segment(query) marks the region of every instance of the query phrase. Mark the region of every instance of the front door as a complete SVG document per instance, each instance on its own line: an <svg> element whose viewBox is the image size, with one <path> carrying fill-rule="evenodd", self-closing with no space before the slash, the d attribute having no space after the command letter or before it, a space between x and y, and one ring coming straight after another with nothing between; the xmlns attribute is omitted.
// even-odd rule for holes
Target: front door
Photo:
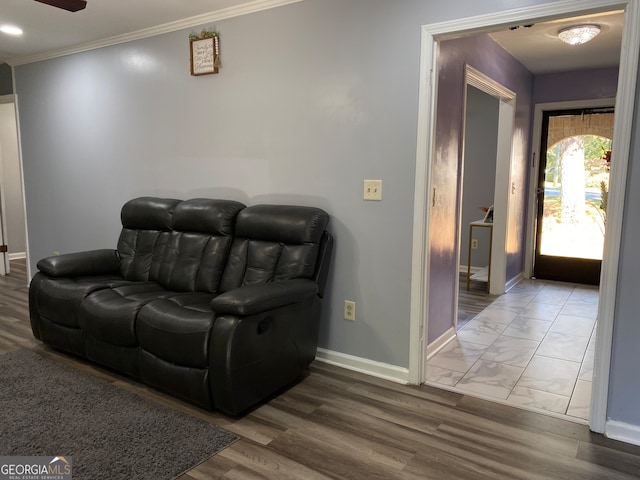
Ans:
<svg viewBox="0 0 640 480"><path fill-rule="evenodd" d="M538 189L538 202L534 274L536 278L595 285L599 285L606 221L606 206L609 176L609 163L613 133L613 108L550 111L544 112L543 119Z"/></svg>

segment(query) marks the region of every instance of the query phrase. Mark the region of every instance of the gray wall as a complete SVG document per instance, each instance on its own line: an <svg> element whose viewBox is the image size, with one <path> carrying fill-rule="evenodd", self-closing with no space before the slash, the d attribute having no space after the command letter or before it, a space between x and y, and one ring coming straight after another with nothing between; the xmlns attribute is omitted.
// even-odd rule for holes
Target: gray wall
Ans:
<svg viewBox="0 0 640 480"><path fill-rule="evenodd" d="M14 103L8 103L0 105L0 158L2 162L2 171L4 179L7 232L7 242L9 254L26 253L25 217L18 147L17 129Z"/></svg>
<svg viewBox="0 0 640 480"><path fill-rule="evenodd" d="M460 0L454 5L446 0L308 0L273 10L219 22L223 65L220 75L191 78L188 73L188 30L16 68L16 90L20 97L21 121L31 255L34 261L57 250L63 252L114 246L119 231L118 212L124 200L144 194L182 197L207 196L231 198L251 203L271 201L318 205L332 214L331 229L337 240L321 334L321 347L399 366L408 366L411 247L421 25L500 11L506 7L503 0ZM637 399L638 375L621 369L640 362L639 337L623 336L637 329L636 300L632 291L622 289L616 311L616 337L610 413L614 419L638 424ZM452 316L453 304L447 298L457 267L445 253L431 273L431 285L444 284L444 296L431 295L442 308L430 313ZM640 230L638 220L627 222L622 262L628 265L627 279L640 265L632 249ZM459 156L455 153L439 158L434 181L455 183ZM383 179L383 202L362 201L362 179ZM345 298L358 302L356 323L342 321L342 303ZM510 272L522 267L522 248L510 257ZM640 190L638 172L629 178L631 192ZM456 217L441 215L446 235ZM547 0L519 0L518 6L542 5ZM530 115L517 111L519 125L529 125ZM490 52L478 51L475 61L487 62ZM640 154L640 144L631 151L632 165ZM507 81L483 71L509 87Z"/></svg>
<svg viewBox="0 0 640 480"><path fill-rule="evenodd" d="M32 266L40 258L54 253L115 246L119 230L119 209L127 199L141 195L231 198L250 204L269 202L317 205L332 214L330 229L337 240L320 341L322 347L400 366L408 366L411 242L421 24L430 20L421 1L407 2L408 11L398 11L394 2L362 0L311 0L221 22L214 26L221 34L221 74L199 77L189 76L188 30L15 68L19 100ZM362 199L363 179L383 179L383 202L367 202ZM346 298L357 303L356 323L342 320L343 302Z"/></svg>

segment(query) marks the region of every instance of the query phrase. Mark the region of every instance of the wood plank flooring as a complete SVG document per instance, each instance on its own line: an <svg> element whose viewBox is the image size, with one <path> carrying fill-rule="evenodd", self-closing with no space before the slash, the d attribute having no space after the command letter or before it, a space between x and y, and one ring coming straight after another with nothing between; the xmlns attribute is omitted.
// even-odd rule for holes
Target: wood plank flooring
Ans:
<svg viewBox="0 0 640 480"><path fill-rule="evenodd" d="M233 479L289 479L293 480L364 479L509 479L640 479L640 447L614 441L590 432L586 426L425 386L404 386L317 362L312 364L309 374L288 390L239 419L198 409L99 367L44 346L32 338L28 317L26 276L17 264L9 276L0 278L0 355L20 348L29 348L148 398L204 419L240 435L241 440L182 475L178 480Z"/></svg>
<svg viewBox="0 0 640 480"><path fill-rule="evenodd" d="M487 291L487 283L475 281L470 282L470 289L467 291L466 271L459 274L458 314L457 327L458 331L469 321L493 302L500 295L490 295Z"/></svg>

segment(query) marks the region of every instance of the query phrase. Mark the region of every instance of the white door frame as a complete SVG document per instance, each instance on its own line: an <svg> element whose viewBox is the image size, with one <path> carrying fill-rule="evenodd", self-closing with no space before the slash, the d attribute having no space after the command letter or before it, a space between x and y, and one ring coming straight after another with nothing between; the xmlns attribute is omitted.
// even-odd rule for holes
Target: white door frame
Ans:
<svg viewBox="0 0 640 480"><path fill-rule="evenodd" d="M2 152L0 147L0 245L6 245L5 240L7 237L6 218L5 197L4 193L5 189ZM0 276L10 273L10 265L8 257L8 252L0 252Z"/></svg>
<svg viewBox="0 0 640 480"><path fill-rule="evenodd" d="M500 295L506 291L506 263L507 223L509 218L510 202L510 184L512 149L512 142L515 119L516 101L516 94L501 84L470 65L466 64L465 69L465 94L463 118L466 118L466 87L471 86L497 99L499 103L495 185L494 186L494 210L493 239L491 247L490 294ZM462 218L462 197L463 193L462 188L458 194L458 244L456 265L460 265L460 237L465 230L461 224ZM456 282L456 300L459 295L459 282ZM461 133L463 139L467 128L465 123ZM456 301L454 315L457 320L457 301ZM463 144L463 166L465 148Z"/></svg>
<svg viewBox="0 0 640 480"><path fill-rule="evenodd" d="M7 217L5 195L4 160L3 162L1 147L0 149L0 245L6 245L8 241L7 222ZM4 275L10 273L10 265L8 252L0 252L0 275ZM14 95L4 95L0 97L0 104L7 104L14 103Z"/></svg>
<svg viewBox="0 0 640 480"><path fill-rule="evenodd" d="M640 15L639 0L570 0L422 26L415 189L414 194L414 214L410 316L409 382L420 383L424 380L427 331L430 257L428 240L432 190L431 177L431 160L433 155L434 143L437 83L434 79L437 71L437 45L439 40L486 32L522 22L528 23L612 9L626 9L619 72L613 142L616 147L612 152L612 166L610 174L610 195L608 199L607 238L603 259L591 409L590 427L595 432L605 432L606 418L618 262L621 240L626 177L632 130L633 112L640 45Z"/></svg>
<svg viewBox="0 0 640 480"><path fill-rule="evenodd" d="M494 194L493 205L500 208L494 208L493 239L491 243L491 261L489 282L490 294L500 294L506 291L506 257L507 223L509 216L509 181L511 169L512 147L512 142L515 117L515 108L516 94L510 90L470 65L465 64L465 79L463 125L461 136L465 139L467 129L466 120L468 87L472 86L499 101L498 122L498 132L496 154ZM462 225L462 218L464 187L458 193L458 244L456 265L460 265L462 236L467 234L466 225ZM454 320L454 330L457 330L459 287L461 282L455 282L455 299L453 316ZM466 160L466 145L462 144L462 159L461 185L464 185L464 175Z"/></svg>
<svg viewBox="0 0 640 480"><path fill-rule="evenodd" d="M615 98L604 98L600 99L553 102L535 104L532 139L531 173L529 180L529 184L526 248L524 274L524 278L531 278L533 274L534 259L536 243L536 230L534 227L536 223L537 213L537 195L539 162L542 154L540 151L540 143L542 132L542 124L544 112L557 110L569 110L587 108L615 107Z"/></svg>
<svg viewBox="0 0 640 480"><path fill-rule="evenodd" d="M16 130L18 149L18 156L23 208L23 213L25 221L25 246L26 258L27 280L30 281L30 264L29 247L26 206L26 199L24 179L24 173L22 153L18 107L18 94L10 94L8 95L0 95L0 104L13 104L14 108L16 124ZM2 197L1 204L3 218L6 218L4 208L5 208L4 199ZM9 255L6 254L7 273L9 266ZM4 238L7 238L6 229L4 233ZM15 83L15 79L13 79L14 85Z"/></svg>

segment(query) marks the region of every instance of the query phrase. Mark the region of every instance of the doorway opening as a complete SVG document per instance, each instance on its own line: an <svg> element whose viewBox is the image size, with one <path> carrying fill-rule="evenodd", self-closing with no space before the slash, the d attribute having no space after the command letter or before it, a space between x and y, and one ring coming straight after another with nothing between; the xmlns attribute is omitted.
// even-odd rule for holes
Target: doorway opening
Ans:
<svg viewBox="0 0 640 480"><path fill-rule="evenodd" d="M461 276L456 295L456 331L460 329L492 299L506 290L506 247L507 231L506 226L510 204L509 185L516 95L504 86L467 64L465 70L464 112L462 157L459 193L458 260Z"/></svg>
<svg viewBox="0 0 640 480"><path fill-rule="evenodd" d="M595 285L599 285L604 242L614 117L614 107L604 107L595 109L549 110L543 113L537 195L536 243L533 272L536 278Z"/></svg>
<svg viewBox="0 0 640 480"><path fill-rule="evenodd" d="M425 379L424 370L427 338L429 338L429 295L433 286L442 290L442 286L428 277L442 265L432 266L432 262L442 260L441 243L430 243L430 231L441 225L431 221L437 192L433 184L439 180L441 172L431 172L435 153L435 93L439 87L433 83L433 72L437 71L438 43L440 39L457 38L520 23L527 25L534 21L566 18L609 8L614 5L606 0L593 0L583 7L564 3L546 5L424 26L423 31L417 154L414 212L414 236L411 315L411 335L409 379L417 383ZM590 426L593 431L604 432L606 428L606 414L611 348L619 250L622 233L625 181L631 142L638 59L636 54L640 41L628 25L636 25L640 20L640 11L636 1L629 0L615 6L625 8L624 19L625 26L622 36L622 54L620 58L617 97L616 127L613 142L616 147L612 152L611 191L608 200L607 232L598 310L598 330Z"/></svg>
<svg viewBox="0 0 640 480"><path fill-rule="evenodd" d="M27 255L26 216L22 170L19 147L16 107L16 97L12 95L0 96L0 218L2 245L6 245L5 251L1 253L2 257L0 272L2 275L10 273L12 263L18 265L20 269L25 269Z"/></svg>

